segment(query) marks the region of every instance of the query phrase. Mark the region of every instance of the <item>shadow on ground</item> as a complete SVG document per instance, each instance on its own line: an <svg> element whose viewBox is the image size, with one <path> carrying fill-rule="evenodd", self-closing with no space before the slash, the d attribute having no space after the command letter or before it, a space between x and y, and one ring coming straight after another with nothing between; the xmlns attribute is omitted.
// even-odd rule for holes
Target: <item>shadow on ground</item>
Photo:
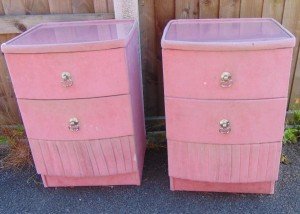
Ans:
<svg viewBox="0 0 300 214"><path fill-rule="evenodd" d="M273 213L300 213L300 144L297 145L285 146L284 152L292 162L290 165L281 165L280 172L280 178L277 183L274 195L259 195L212 193L186 192L171 192L169 189L169 182L167 172L167 153L165 148L147 150L144 171L142 186L140 187L129 186L113 187L87 187L65 188L44 188L41 183L40 177L36 175L34 169L29 169L17 172L9 171L0 171L0 214L11 213L92 213Z"/></svg>

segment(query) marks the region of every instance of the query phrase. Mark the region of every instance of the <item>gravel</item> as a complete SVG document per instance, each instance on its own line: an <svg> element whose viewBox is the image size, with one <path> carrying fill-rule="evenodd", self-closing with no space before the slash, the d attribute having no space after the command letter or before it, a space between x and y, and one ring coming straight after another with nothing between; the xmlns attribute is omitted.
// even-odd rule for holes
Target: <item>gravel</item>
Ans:
<svg viewBox="0 0 300 214"><path fill-rule="evenodd" d="M281 164L280 171L280 177L277 183L274 195L238 194L216 193L186 192L173 192L169 190L169 181L167 173L167 152L164 148L147 150L142 185L141 187L129 186L103 187L48 188L43 188L40 176L36 174L33 168L20 171L0 171L0 214L13 213L70 213L74 214L79 213L273 213L282 213L286 214L293 213L300 213L300 142L296 145L292 145L284 146L284 152L292 163L288 165Z"/></svg>

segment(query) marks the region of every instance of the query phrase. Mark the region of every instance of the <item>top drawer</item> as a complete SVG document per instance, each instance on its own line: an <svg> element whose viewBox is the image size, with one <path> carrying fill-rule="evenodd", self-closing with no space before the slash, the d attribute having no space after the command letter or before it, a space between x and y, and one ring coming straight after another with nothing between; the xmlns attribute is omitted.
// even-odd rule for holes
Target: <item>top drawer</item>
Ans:
<svg viewBox="0 0 300 214"><path fill-rule="evenodd" d="M19 36L3 44L1 48L5 55L10 73L17 97L27 99L69 99L94 97L129 94L128 73L126 50L130 41L138 43L137 38L132 36L137 32L137 23L132 20L96 20L93 21L46 23L37 26L25 32Z"/></svg>
<svg viewBox="0 0 300 214"><path fill-rule="evenodd" d="M226 51L220 52L198 51L168 50L163 51L164 80L165 88L165 95L169 97L176 97L202 99L250 99L273 98L287 97L291 62L292 56L292 48L287 49L266 50L254 51Z"/></svg>
<svg viewBox="0 0 300 214"><path fill-rule="evenodd" d="M118 49L84 52L57 53L37 54L6 54L5 56L17 98L34 99L66 99L96 97L124 94L129 94L128 76L125 59L124 49L118 47Z"/></svg>
<svg viewBox="0 0 300 214"><path fill-rule="evenodd" d="M292 54L292 48L295 44L295 37L274 20L266 18L245 18L243 19L214 19L174 20L169 22L164 31L162 39L165 92L165 96L174 97L205 99L254 99L287 97L288 84Z"/></svg>

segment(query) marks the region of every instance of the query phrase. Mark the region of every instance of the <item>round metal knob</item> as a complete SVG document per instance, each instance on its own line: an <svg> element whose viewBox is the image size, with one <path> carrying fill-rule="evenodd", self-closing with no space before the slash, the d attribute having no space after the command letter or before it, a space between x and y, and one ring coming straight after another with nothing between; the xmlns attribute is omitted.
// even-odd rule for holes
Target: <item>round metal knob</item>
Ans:
<svg viewBox="0 0 300 214"><path fill-rule="evenodd" d="M223 72L221 75L220 86L223 87L229 87L231 86L233 82L231 73L229 72Z"/></svg>
<svg viewBox="0 0 300 214"><path fill-rule="evenodd" d="M74 117L75 118L71 118L69 121L69 126L68 127L70 131L79 131L79 120L78 119Z"/></svg>
<svg viewBox="0 0 300 214"><path fill-rule="evenodd" d="M222 119L219 123L220 126L219 131L219 132L223 134L227 134L230 133L231 130L230 121L226 119Z"/></svg>
<svg viewBox="0 0 300 214"><path fill-rule="evenodd" d="M69 87L73 85L73 81L70 73L68 72L62 72L61 77L62 81L61 79L62 86L67 87Z"/></svg>

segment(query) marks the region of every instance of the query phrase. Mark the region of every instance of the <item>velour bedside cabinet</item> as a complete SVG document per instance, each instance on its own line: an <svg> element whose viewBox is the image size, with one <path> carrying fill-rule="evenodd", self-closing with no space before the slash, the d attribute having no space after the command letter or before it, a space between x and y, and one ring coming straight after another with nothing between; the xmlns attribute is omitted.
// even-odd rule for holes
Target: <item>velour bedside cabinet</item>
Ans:
<svg viewBox="0 0 300 214"><path fill-rule="evenodd" d="M270 194L274 193L274 184L278 177L281 147L287 103L288 87L293 48L295 41L295 37L273 19L213 19L209 20L172 20L166 27L162 38L166 119L168 147L168 159L171 190L208 191L246 193L261 193Z"/></svg>
<svg viewBox="0 0 300 214"><path fill-rule="evenodd" d="M103 20L101 21L90 21L41 24L2 45L16 95L37 171L42 176L44 187L71 186L120 185L140 185L142 172L145 147L145 134L140 65L138 53L138 34L137 23L132 20Z"/></svg>

